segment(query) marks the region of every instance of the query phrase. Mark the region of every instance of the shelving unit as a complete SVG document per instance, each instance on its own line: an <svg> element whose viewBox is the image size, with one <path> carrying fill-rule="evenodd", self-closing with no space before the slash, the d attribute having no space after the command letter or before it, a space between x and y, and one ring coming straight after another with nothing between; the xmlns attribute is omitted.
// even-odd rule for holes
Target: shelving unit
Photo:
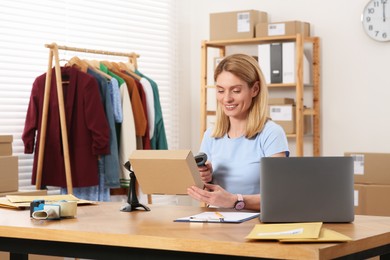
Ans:
<svg viewBox="0 0 390 260"><path fill-rule="evenodd" d="M277 42L296 42L296 81L288 84L269 84L268 87L270 91L277 88L284 89L295 89L296 121L296 134L286 135L290 139L295 139L296 143L296 156L304 156L304 116L312 116L312 124L313 132L312 136L313 142L313 156L320 156L320 57L319 53L320 49L320 42L318 37L304 37L300 34L293 36L277 36L257 38L214 41L202 41L201 52L201 120L200 132L202 137L207 127L207 118L216 114L214 110L209 110L207 106L207 89L216 87L208 85L208 53L210 48L219 49L219 56L224 57L226 53L226 46L243 45L254 45ZM308 43L312 45L312 95L312 108L304 109L304 85L303 80L304 44Z"/></svg>

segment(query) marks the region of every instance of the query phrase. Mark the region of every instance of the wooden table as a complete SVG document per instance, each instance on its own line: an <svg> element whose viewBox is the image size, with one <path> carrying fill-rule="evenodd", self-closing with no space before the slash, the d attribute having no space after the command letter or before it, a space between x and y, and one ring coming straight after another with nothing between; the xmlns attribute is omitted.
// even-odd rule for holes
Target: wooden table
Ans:
<svg viewBox="0 0 390 260"><path fill-rule="evenodd" d="M197 207L156 205L150 205L152 211L146 212L142 210L128 213L119 211L121 203L115 202L89 206L79 206L77 218L47 221L30 219L28 210L20 210L0 209L0 251L7 251L11 253L11 259L27 259L27 254L36 254L99 259L220 259L276 258L285 259L331 259L353 255L359 259L390 253L390 217L356 216L354 223L342 224L323 224L328 228L342 233L353 238L353 241L342 243L312 243L284 244L276 242L246 242L245 237L260 220L255 219L239 224L213 223L186 223L172 222L176 218L198 213L206 209Z"/></svg>

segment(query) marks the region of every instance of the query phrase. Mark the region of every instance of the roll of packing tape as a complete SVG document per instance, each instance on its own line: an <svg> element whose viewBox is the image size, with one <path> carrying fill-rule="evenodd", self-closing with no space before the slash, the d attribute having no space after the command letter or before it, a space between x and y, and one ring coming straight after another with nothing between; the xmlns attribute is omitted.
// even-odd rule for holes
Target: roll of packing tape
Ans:
<svg viewBox="0 0 390 260"><path fill-rule="evenodd" d="M59 201L55 203L60 206L60 216L63 217L76 217L77 213L77 202L75 201Z"/></svg>
<svg viewBox="0 0 390 260"><path fill-rule="evenodd" d="M42 210L33 211L32 216L34 219L42 220L46 220L59 219L60 217L60 207L59 205L51 204L47 204L49 205L44 205Z"/></svg>
<svg viewBox="0 0 390 260"><path fill-rule="evenodd" d="M43 205L42 209L36 210L32 213L31 217L35 219L44 220L50 220L64 218L76 217L77 213L77 202L75 201L59 201L57 202L53 202L53 204L43 204Z"/></svg>

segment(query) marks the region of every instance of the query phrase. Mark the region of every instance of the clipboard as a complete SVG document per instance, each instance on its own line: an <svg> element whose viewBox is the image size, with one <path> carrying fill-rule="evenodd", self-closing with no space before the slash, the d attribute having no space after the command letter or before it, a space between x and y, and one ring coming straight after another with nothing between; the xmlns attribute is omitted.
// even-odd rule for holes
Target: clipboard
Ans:
<svg viewBox="0 0 390 260"><path fill-rule="evenodd" d="M204 212L197 214L185 217L175 219L174 222L190 222L211 223L241 223L249 220L255 218L256 218L261 214L258 212L226 212L206 211L208 212Z"/></svg>

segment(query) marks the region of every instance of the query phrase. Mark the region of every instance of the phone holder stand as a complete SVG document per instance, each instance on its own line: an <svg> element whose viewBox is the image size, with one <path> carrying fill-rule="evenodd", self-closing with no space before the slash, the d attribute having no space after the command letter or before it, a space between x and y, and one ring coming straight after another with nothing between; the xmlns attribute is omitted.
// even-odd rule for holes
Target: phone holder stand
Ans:
<svg viewBox="0 0 390 260"><path fill-rule="evenodd" d="M129 161L127 161L124 165L125 168L130 172L129 177L130 175L130 182L128 194L127 202L126 204L122 206L120 210L126 212L130 212L135 210L140 207L147 211L150 211L150 208L140 203L137 197L136 190L136 177L134 171L131 170L131 165Z"/></svg>

